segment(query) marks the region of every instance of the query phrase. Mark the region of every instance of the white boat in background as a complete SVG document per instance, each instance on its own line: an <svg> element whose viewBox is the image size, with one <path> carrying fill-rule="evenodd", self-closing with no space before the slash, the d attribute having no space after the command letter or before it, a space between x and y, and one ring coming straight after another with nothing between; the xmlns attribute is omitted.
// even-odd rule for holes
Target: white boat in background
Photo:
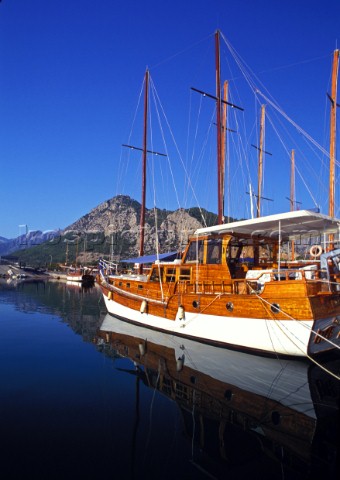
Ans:
<svg viewBox="0 0 340 480"><path fill-rule="evenodd" d="M75 269L69 268L66 275L66 280L71 282L88 283L94 283L95 281L95 275L93 274L91 269L83 268L80 267Z"/></svg>

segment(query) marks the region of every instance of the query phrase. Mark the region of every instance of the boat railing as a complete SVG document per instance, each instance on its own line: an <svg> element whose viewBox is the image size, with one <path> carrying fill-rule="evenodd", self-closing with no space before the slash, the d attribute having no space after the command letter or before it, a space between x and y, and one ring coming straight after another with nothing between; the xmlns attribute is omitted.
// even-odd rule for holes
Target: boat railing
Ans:
<svg viewBox="0 0 340 480"><path fill-rule="evenodd" d="M249 270L245 278L217 281L195 281L197 282L181 281L178 282L178 293L209 294L215 295L222 294L260 294L264 291L265 285L269 282L286 282L299 281L307 284L307 294L316 294L331 290L329 280L327 277L327 271L319 268L319 265L309 265L301 268L285 269Z"/></svg>

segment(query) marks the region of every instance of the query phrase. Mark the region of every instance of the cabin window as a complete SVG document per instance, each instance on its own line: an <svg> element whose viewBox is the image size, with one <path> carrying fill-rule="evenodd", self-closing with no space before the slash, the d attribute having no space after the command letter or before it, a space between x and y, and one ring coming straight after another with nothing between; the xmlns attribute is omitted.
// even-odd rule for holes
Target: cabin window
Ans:
<svg viewBox="0 0 340 480"><path fill-rule="evenodd" d="M180 271L179 280L186 280L190 281L191 272L190 268L181 268Z"/></svg>
<svg viewBox="0 0 340 480"><path fill-rule="evenodd" d="M151 281L160 281L160 278L162 281L163 273L163 267L160 267L156 265L157 266L153 267L150 278Z"/></svg>
<svg viewBox="0 0 340 480"><path fill-rule="evenodd" d="M220 239L209 239L207 243L207 258L206 263L209 264L220 264L221 262L222 243L222 239L218 238Z"/></svg>
<svg viewBox="0 0 340 480"><path fill-rule="evenodd" d="M165 281L167 282L171 282L175 281L176 277L176 269L174 268L167 268L166 270Z"/></svg>
<svg viewBox="0 0 340 480"><path fill-rule="evenodd" d="M185 259L185 263L195 263L197 262L202 263L203 262L204 244L203 240L198 240L196 241L192 241L189 246Z"/></svg>

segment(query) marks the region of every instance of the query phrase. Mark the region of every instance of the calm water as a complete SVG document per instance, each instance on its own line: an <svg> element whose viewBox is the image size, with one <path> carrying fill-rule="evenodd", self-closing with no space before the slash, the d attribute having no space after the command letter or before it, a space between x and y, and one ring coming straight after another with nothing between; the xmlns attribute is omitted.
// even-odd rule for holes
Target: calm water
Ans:
<svg viewBox="0 0 340 480"><path fill-rule="evenodd" d="M1 466L2 478L66 479L85 478L170 479L244 478L247 474L261 479L338 478L339 408L340 383L316 367L304 362L292 362L261 358L206 346L135 327L107 316L98 288L85 289L59 282L25 282L11 287L4 282L0 286L0 376ZM340 358L328 362L325 366L340 375Z"/></svg>

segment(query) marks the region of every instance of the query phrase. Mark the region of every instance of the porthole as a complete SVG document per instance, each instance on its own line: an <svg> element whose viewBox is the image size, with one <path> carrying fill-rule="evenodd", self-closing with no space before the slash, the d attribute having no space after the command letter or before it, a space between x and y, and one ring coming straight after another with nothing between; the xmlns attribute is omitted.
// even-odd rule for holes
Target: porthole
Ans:
<svg viewBox="0 0 340 480"><path fill-rule="evenodd" d="M271 306L271 311L274 313L279 313L280 311L280 305L276 303L273 303Z"/></svg>
<svg viewBox="0 0 340 480"><path fill-rule="evenodd" d="M234 307L233 303L232 302L228 302L226 305L226 309L231 312L233 311Z"/></svg>
<svg viewBox="0 0 340 480"><path fill-rule="evenodd" d="M193 307L195 308L199 308L199 301L194 300L192 303Z"/></svg>

